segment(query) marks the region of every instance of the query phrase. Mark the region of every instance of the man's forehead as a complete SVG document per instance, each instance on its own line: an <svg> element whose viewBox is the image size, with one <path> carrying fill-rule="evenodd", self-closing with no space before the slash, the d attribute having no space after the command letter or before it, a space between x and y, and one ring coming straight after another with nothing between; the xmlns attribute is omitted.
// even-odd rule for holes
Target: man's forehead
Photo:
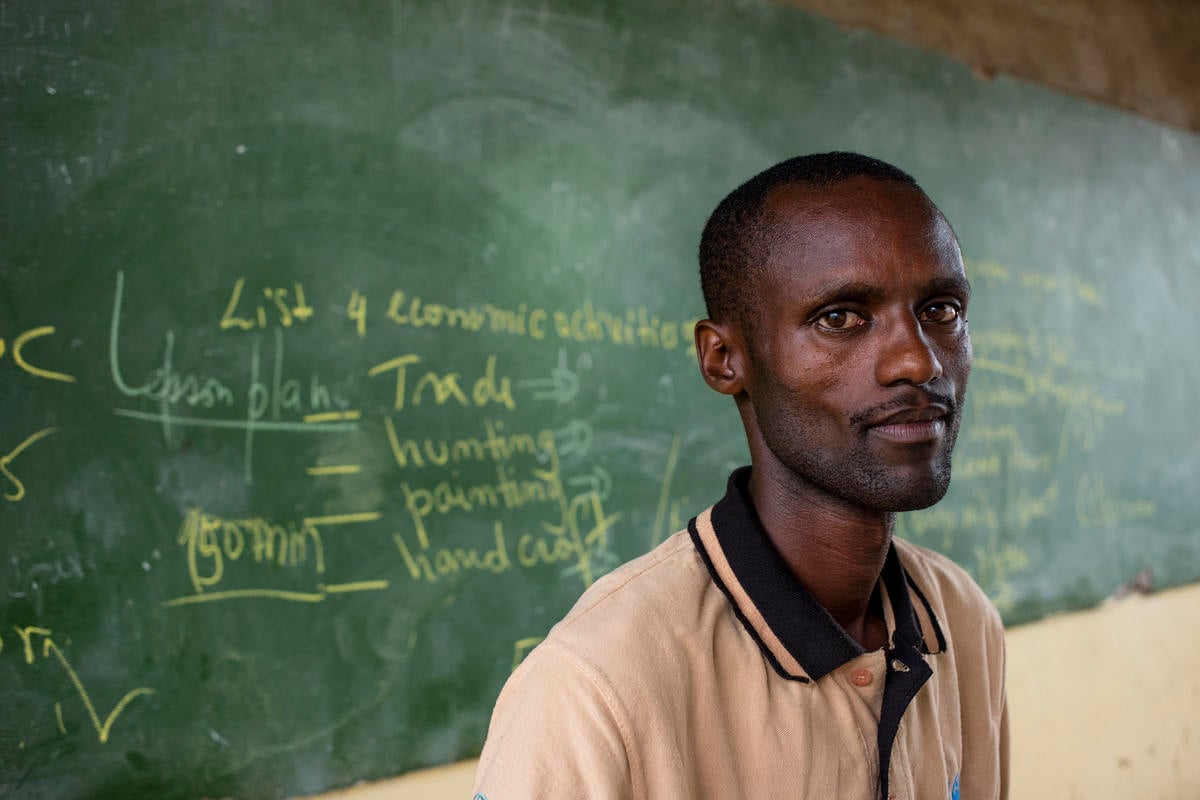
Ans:
<svg viewBox="0 0 1200 800"><path fill-rule="evenodd" d="M919 188L894 181L865 177L857 177L826 186L785 184L769 192L764 203L764 229L769 263L778 266L800 266L799 262L827 262L841 258L855 260L866 256L869 250L875 258L881 245L892 251L903 250L912 258L923 260L928 257L962 266L956 238L946 219Z"/></svg>
<svg viewBox="0 0 1200 800"><path fill-rule="evenodd" d="M940 216L936 208L920 188L896 181L866 176L856 176L835 183L820 185L789 183L778 186L769 191L764 198L764 222L769 225L790 227L804 224L829 223L845 217L861 218L868 221L878 218L892 218L903 216L911 221L919 219L930 220Z"/></svg>

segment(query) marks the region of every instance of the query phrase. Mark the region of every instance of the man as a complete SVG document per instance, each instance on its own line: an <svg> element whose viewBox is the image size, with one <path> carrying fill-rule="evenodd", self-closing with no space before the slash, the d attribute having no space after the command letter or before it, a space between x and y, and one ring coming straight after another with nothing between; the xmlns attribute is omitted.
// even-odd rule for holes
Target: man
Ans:
<svg viewBox="0 0 1200 800"><path fill-rule="evenodd" d="M1002 625L992 605L964 571L942 556L892 537L895 512L934 505L945 492L972 357L966 319L970 290L952 227L910 176L891 165L852 153L830 153L787 160L754 177L723 200L705 226L700 249L702 285L709 316L694 329L700 370L708 386L734 398L746 432L753 466L733 473L725 497L658 548L598 581L511 677L498 700L477 776L477 799L582 798L733 800L741 798L889 798L974 800L1007 797L1007 726Z"/></svg>

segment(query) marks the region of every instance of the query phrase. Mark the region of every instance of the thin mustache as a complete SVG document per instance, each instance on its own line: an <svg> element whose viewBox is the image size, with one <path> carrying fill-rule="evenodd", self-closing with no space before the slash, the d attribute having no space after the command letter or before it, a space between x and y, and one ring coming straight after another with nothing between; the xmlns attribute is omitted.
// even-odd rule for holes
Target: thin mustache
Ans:
<svg viewBox="0 0 1200 800"><path fill-rule="evenodd" d="M892 410L897 409L936 404L944 406L948 409L947 416L953 417L956 411L956 403L951 395L942 393L925 391L918 394L909 394L869 408L851 415L849 420L852 425L860 426Z"/></svg>

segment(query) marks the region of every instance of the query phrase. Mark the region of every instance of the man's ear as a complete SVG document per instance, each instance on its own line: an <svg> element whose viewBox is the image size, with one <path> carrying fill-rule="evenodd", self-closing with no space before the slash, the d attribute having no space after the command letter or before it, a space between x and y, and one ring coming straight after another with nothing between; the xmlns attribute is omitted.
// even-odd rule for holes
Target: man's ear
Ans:
<svg viewBox="0 0 1200 800"><path fill-rule="evenodd" d="M742 341L736 330L730 325L716 322L710 319L703 319L696 323L694 331L695 346L700 371L706 383L717 392L728 395L739 395L745 388L745 355Z"/></svg>

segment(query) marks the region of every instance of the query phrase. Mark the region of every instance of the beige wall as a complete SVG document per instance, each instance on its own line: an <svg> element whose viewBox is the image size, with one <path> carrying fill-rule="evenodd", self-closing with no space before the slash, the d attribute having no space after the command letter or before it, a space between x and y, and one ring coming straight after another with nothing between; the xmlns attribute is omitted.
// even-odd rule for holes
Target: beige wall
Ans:
<svg viewBox="0 0 1200 800"><path fill-rule="evenodd" d="M1145 597L1136 595L1088 612L1064 615L1008 631L1008 686L1013 719L1013 769L1011 797L1015 800L1167 800L1200 799L1200 589L1199 585ZM463 763L324 795L326 800L469 800L474 763Z"/></svg>
<svg viewBox="0 0 1200 800"><path fill-rule="evenodd" d="M1013 716L1013 798L1116 800L1120 798L1190 800L1200 797L1200 585L1150 596L1134 596L1082 614L1065 615L1010 631L1008 686Z"/></svg>

